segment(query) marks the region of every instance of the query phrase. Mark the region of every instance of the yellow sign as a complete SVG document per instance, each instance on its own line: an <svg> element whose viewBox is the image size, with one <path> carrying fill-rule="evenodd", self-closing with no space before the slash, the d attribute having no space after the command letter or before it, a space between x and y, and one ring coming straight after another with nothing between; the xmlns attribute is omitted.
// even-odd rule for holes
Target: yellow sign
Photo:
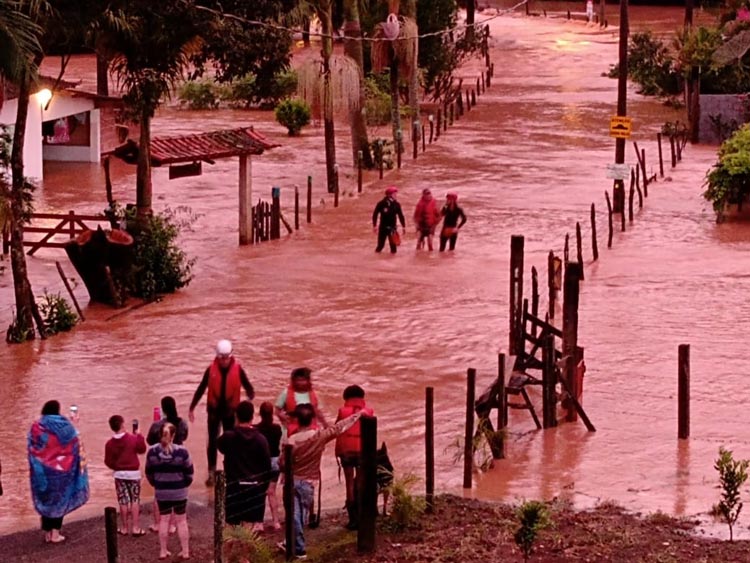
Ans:
<svg viewBox="0 0 750 563"><path fill-rule="evenodd" d="M610 136L615 138L624 139L630 138L632 127L632 118L624 116L612 116L610 123Z"/></svg>

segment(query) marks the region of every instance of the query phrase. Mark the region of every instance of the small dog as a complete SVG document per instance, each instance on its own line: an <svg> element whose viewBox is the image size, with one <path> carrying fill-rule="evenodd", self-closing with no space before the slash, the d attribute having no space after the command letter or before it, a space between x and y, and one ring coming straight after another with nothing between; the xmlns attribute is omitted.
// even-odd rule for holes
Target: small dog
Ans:
<svg viewBox="0 0 750 563"><path fill-rule="evenodd" d="M394 480L394 468L388 454L387 448L384 441L376 453L377 467L377 478L378 494L383 494L383 509L382 513L385 517L387 513L387 507L390 494L390 487Z"/></svg>

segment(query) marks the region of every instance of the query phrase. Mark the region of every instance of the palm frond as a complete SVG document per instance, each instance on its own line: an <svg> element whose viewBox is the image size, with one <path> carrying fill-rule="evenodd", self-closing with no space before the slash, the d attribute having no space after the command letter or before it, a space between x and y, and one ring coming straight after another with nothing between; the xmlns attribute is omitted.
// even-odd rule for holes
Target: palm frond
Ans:
<svg viewBox="0 0 750 563"><path fill-rule="evenodd" d="M750 49L750 29L746 29L729 38L727 41L717 48L713 55L712 61L715 66L722 67L739 60L743 58Z"/></svg>
<svg viewBox="0 0 750 563"><path fill-rule="evenodd" d="M351 58L344 55L332 55L329 62L333 108L335 113L345 113L358 108L360 100L360 78L358 64ZM322 118L323 94L324 83L322 73L322 62L318 59L305 61L298 70L298 96L310 105L314 119Z"/></svg>
<svg viewBox="0 0 750 563"><path fill-rule="evenodd" d="M42 32L42 28L34 22L25 14L18 9L19 3L0 0L0 43L3 47L0 51L0 74L12 83L16 83L25 78L36 73L36 67L33 59L41 53L39 38Z"/></svg>

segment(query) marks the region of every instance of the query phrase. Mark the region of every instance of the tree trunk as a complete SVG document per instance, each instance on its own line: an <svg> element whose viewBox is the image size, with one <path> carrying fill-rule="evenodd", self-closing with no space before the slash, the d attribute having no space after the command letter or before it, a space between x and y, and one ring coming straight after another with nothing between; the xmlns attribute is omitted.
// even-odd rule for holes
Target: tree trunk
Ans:
<svg viewBox="0 0 750 563"><path fill-rule="evenodd" d="M365 103L364 62L358 4L360 0L346 0L344 7L344 15L346 22L344 28L344 37L353 39L344 39L344 53L357 63L359 70L360 93L358 107L350 112L350 123L351 129L353 161L357 166L358 151L362 151L363 157L363 165L367 168L372 168L374 164L369 146L366 118L364 113Z"/></svg>
<svg viewBox="0 0 750 563"><path fill-rule="evenodd" d="M20 84L17 101L18 105L16 121L13 136L13 143L11 157L12 182L10 208L10 230L11 262L14 284L17 328L23 331L27 331L30 339L34 339L34 319L36 306L28 276L23 243L23 194L25 183L24 171L23 152L30 94L30 83L27 76Z"/></svg>
<svg viewBox="0 0 750 563"><path fill-rule="evenodd" d="M323 84L323 109L327 188L328 193L334 193L336 188L335 175L336 154L335 149L335 138L332 87L331 83L330 60L333 48L332 39L332 24L331 3L329 2L318 14L321 20L322 34Z"/></svg>
<svg viewBox="0 0 750 563"><path fill-rule="evenodd" d="M109 94L108 82L109 76L108 69L109 71L109 62L105 56L97 53L96 58L96 84L97 94L101 96L108 96Z"/></svg>
<svg viewBox="0 0 750 563"><path fill-rule="evenodd" d="M467 5L466 12L466 36L469 40L473 39L475 32L473 24L475 23L475 14L476 4L475 0L467 0L466 5Z"/></svg>
<svg viewBox="0 0 750 563"><path fill-rule="evenodd" d="M151 214L152 208L152 185L150 155L150 145L151 137L150 133L151 113L148 109L144 109L141 114L140 126L139 149L137 165L136 190L136 199L137 217L139 221L143 220Z"/></svg>
<svg viewBox="0 0 750 563"><path fill-rule="evenodd" d="M419 39L415 38L414 58L410 63L411 70L409 78L409 92L408 90L411 121L411 132L412 138L415 133L415 123L419 121L419 105L418 101L419 81L418 55ZM416 0L406 0L401 4L402 10L402 15L411 19L416 23L417 21L417 7Z"/></svg>
<svg viewBox="0 0 750 563"><path fill-rule="evenodd" d="M690 129L689 136L691 143L699 143L700 102L700 71L699 67L692 67L689 82L692 83L689 115L690 113L689 125Z"/></svg>
<svg viewBox="0 0 750 563"><path fill-rule="evenodd" d="M391 104L392 131L394 141L394 154L398 154L395 151L401 151L401 145L399 137L401 133L399 89L398 90L399 81L398 64L394 57L391 57L390 76Z"/></svg>

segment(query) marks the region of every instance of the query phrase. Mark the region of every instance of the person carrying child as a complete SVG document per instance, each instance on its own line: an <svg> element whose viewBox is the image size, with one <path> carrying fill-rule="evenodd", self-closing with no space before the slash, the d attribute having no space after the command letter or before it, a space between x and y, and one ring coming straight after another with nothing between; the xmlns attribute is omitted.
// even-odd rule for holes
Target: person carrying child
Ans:
<svg viewBox="0 0 750 563"><path fill-rule="evenodd" d="M290 384L278 397L275 404L276 415L285 427L287 437L292 435L300 428L295 416L296 406L300 404L308 404L312 406L315 415L311 424L311 429L318 429L319 423L325 429L328 424L322 412L319 400L313 388L310 369L305 366L292 370Z"/></svg>

